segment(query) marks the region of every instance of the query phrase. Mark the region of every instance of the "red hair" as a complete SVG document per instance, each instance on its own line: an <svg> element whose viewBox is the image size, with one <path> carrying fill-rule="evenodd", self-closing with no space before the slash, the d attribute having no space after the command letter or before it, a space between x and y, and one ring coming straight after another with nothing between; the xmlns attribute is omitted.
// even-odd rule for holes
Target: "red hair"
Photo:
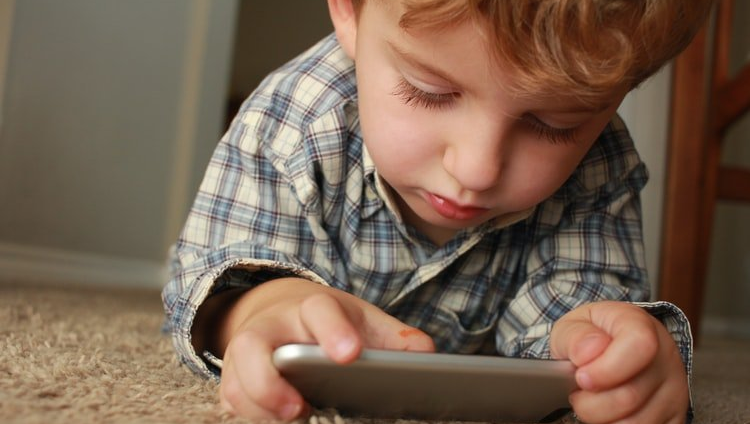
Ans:
<svg viewBox="0 0 750 424"><path fill-rule="evenodd" d="M465 22L480 23L492 52L505 68L515 72L517 87L512 87L520 96L530 87L542 87L578 97L583 101L600 102L621 89L632 89L654 73L685 48L704 21L711 7L712 0L400 0L405 10L398 23L405 31L438 29ZM356 13L360 12L365 0L352 0Z"/></svg>

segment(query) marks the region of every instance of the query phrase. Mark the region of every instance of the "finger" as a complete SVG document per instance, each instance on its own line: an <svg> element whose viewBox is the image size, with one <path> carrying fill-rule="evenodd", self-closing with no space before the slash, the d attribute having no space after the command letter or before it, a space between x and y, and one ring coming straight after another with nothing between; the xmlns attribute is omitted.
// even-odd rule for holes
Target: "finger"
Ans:
<svg viewBox="0 0 750 424"><path fill-rule="evenodd" d="M229 344L225 353L225 361L220 390L220 397L223 403L229 404L235 414L249 418L263 418L289 420L296 418L304 412L306 408L304 400L297 390L282 378L272 363L272 354L275 344L268 342L273 338L251 331L246 331L236 335Z"/></svg>
<svg viewBox="0 0 750 424"><path fill-rule="evenodd" d="M418 328L407 325L389 316L393 321L388 323L375 333L375 337L379 340L380 347L384 349L423 352L435 352L435 347L433 339L425 332Z"/></svg>
<svg viewBox="0 0 750 424"><path fill-rule="evenodd" d="M302 324L331 359L340 363L348 363L354 361L360 354L362 347L362 342L359 332L352 321L362 321L358 318L352 318L337 299L326 293L311 296L304 300L300 306L299 313ZM351 312L352 316L357 312Z"/></svg>
<svg viewBox="0 0 750 424"><path fill-rule="evenodd" d="M617 424L652 423L685 424L689 400L686 378L683 382L679 378L667 380L652 394L644 397L645 401L638 407L628 413L613 414L609 416L605 415L606 406L596 406L597 394L591 393L591 406L579 411L577 405L573 405L579 399L570 399L576 414L581 421L590 424L608 423Z"/></svg>
<svg viewBox="0 0 750 424"><path fill-rule="evenodd" d="M221 382L219 388L219 402L222 409L233 415L248 418L273 420L276 416L270 411L261 408L251 402L249 397L241 383L240 379L232 361L225 360L223 365Z"/></svg>
<svg viewBox="0 0 750 424"><path fill-rule="evenodd" d="M609 333L612 339L604 352L591 362L579 368L576 372L576 379L580 388L588 390L605 390L622 384L634 377L653 362L659 348L658 322L644 311L637 307L625 304L619 305L613 304L610 309L606 306L592 308L591 313L593 324L599 326Z"/></svg>
<svg viewBox="0 0 750 424"><path fill-rule="evenodd" d="M556 359L569 359L576 367L580 367L589 363L603 353L611 341L610 336L600 328L596 326L587 319L577 318L564 318L558 321L553 328L551 336L550 345L552 357Z"/></svg>
<svg viewBox="0 0 750 424"><path fill-rule="evenodd" d="M420 329L406 324L393 316L372 305L368 305L362 309L364 328L363 334L365 338L365 343L368 347L391 350L413 351L424 352L435 352L435 346L432 337Z"/></svg>
<svg viewBox="0 0 750 424"><path fill-rule="evenodd" d="M597 392L579 390L570 395L569 400L577 415L582 421L590 424L601 423L607 423L622 419L633 414L644 406L658 389L663 377L659 370L652 370L653 372L642 373L636 378L624 384L609 390Z"/></svg>
<svg viewBox="0 0 750 424"><path fill-rule="evenodd" d="M331 358L343 363L350 362L358 357L363 347L396 350L407 350L433 352L435 348L431 337L419 329L407 325L373 305L353 297L336 297L326 294L319 294L306 299L300 307L300 317L307 329ZM347 351L350 347L351 343L355 343L353 351Z"/></svg>

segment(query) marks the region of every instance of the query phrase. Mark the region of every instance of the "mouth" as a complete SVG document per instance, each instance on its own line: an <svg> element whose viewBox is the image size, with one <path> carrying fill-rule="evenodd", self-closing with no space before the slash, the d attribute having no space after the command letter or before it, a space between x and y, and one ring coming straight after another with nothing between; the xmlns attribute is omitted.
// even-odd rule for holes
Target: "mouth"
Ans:
<svg viewBox="0 0 750 424"><path fill-rule="evenodd" d="M460 205L450 200L433 193L427 193L427 199L435 211L442 216L449 219L460 220L470 220L479 216L489 210L489 209L481 207L466 205Z"/></svg>

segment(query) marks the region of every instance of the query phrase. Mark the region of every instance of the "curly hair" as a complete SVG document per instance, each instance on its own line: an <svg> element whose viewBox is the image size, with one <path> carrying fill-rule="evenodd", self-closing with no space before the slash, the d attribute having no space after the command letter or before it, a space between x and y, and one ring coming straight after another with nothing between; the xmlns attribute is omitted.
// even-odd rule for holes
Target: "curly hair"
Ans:
<svg viewBox="0 0 750 424"><path fill-rule="evenodd" d="M466 22L479 23L491 51L504 68L514 72L516 85L510 89L521 95L532 87L540 87L573 95L584 101L597 102L611 95L613 90L632 89L657 71L686 47L705 20L711 8L713 0L422 0L400 0L406 12L401 15L399 24L405 31L438 29ZM366 0L352 0L358 14Z"/></svg>

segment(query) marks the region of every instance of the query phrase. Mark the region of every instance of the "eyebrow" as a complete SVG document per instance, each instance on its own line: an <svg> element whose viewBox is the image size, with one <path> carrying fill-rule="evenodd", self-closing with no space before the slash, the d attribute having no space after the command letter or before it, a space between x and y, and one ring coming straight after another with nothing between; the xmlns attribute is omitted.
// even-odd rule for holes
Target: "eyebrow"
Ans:
<svg viewBox="0 0 750 424"><path fill-rule="evenodd" d="M403 50L390 41L386 40L386 43L393 53L394 53L410 65L424 72L429 73L442 79L455 86L460 86L452 76L445 72L422 61L411 53Z"/></svg>

